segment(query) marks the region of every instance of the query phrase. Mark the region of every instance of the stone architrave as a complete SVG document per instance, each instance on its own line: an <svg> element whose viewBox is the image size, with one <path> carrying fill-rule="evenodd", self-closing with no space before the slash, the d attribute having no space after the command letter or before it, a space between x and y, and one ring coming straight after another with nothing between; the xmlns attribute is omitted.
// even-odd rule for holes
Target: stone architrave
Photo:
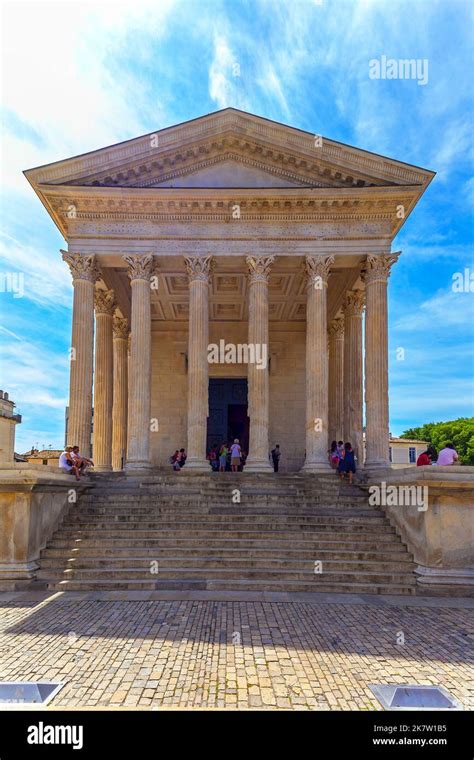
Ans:
<svg viewBox="0 0 474 760"><path fill-rule="evenodd" d="M130 353L127 445L126 471L137 471L150 468L150 464L151 386L151 279L155 272L155 262L152 254L129 254L122 258L128 266L128 272L131 284L131 348Z"/></svg>
<svg viewBox="0 0 474 760"><path fill-rule="evenodd" d="M398 260L399 252L387 255L368 255L363 278L366 288L365 347L365 393L366 415L366 468L389 467L389 411L388 388L388 328L387 283L392 265Z"/></svg>
<svg viewBox="0 0 474 760"><path fill-rule="evenodd" d="M129 329L128 319L114 315L112 324L113 334L113 398L112 421L112 469L117 472L123 469L126 461L127 439L128 376L128 351Z"/></svg>
<svg viewBox="0 0 474 760"><path fill-rule="evenodd" d="M275 256L247 256L246 261L248 269L249 300L248 345L253 348L254 356L262 359L258 365L256 361L248 363L248 414L250 419L249 440L249 450L245 468L245 472L267 472L272 470L269 459L269 375L268 358L270 354L269 348L268 301L268 286L271 267L274 261Z"/></svg>
<svg viewBox="0 0 474 760"><path fill-rule="evenodd" d="M187 452L186 469L209 471L209 464L206 459L209 373L208 364L209 322L209 285L213 264L212 256L194 256L184 258L189 284L189 320L188 343L188 396L187 419Z"/></svg>
<svg viewBox="0 0 474 760"><path fill-rule="evenodd" d="M327 339L327 289L330 267L334 260L333 256L318 255L305 257L305 269L307 280L306 334L306 454L303 471L322 472L329 470L328 451L328 362Z"/></svg>
<svg viewBox="0 0 474 760"><path fill-rule="evenodd" d="M344 403L344 318L336 318L330 322L328 327L329 343L329 360L328 381L329 385L328 392L329 399L328 404L328 420L329 434L328 438L329 442L337 441L343 438L344 422L343 423Z"/></svg>
<svg viewBox="0 0 474 760"><path fill-rule="evenodd" d="M72 323L72 336L71 349L69 410L67 444L79 446L80 452L87 457L91 457L92 409L93 361L94 345L94 284L100 276L95 255L85 255L62 251L62 258L68 264L72 276L74 292Z"/></svg>
<svg viewBox="0 0 474 760"><path fill-rule="evenodd" d="M364 454L363 449L363 353L362 330L362 318L365 301L365 294L363 290L353 290L346 293L343 306L345 327L344 352L344 439L352 444L359 466L363 465Z"/></svg>

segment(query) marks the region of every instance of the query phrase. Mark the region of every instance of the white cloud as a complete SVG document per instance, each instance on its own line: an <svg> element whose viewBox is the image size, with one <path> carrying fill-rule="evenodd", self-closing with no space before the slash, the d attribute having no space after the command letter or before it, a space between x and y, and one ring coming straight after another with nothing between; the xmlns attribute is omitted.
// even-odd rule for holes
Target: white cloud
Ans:
<svg viewBox="0 0 474 760"><path fill-rule="evenodd" d="M40 245L36 246L25 244L7 235L0 235L0 260L2 277L7 273L19 273L23 276L24 288L24 298L51 308L63 307L70 308L72 301L72 292L71 277L67 266L62 260L58 251L54 252L42 249ZM19 299L14 298L11 294L1 294L2 299L12 298L12 305L16 305Z"/></svg>

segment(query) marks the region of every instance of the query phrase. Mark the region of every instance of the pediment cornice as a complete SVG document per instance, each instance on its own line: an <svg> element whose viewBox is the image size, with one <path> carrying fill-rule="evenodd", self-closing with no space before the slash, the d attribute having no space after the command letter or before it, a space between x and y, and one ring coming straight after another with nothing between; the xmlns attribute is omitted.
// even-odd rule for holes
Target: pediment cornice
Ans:
<svg viewBox="0 0 474 760"><path fill-rule="evenodd" d="M145 187L163 181L163 177L172 177L177 172L195 171L196 165L231 152L240 160L257 160L270 171L290 172L299 183L310 185L360 186L393 184L426 186L433 176L432 172L323 138L320 146L315 146L315 135L233 109L225 110L90 153L30 170L25 174L33 184L90 184Z"/></svg>

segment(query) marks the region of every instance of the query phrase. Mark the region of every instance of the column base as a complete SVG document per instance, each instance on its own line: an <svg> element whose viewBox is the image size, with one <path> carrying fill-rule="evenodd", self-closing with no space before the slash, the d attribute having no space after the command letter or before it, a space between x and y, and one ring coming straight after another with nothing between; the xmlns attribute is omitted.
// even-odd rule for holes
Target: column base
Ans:
<svg viewBox="0 0 474 760"><path fill-rule="evenodd" d="M152 466L149 461L127 461L125 465L125 472L138 472L146 470L150 470Z"/></svg>
<svg viewBox="0 0 474 760"><path fill-rule="evenodd" d="M203 472L208 473L212 471L209 461L197 458L190 458L188 457L181 471L184 472L184 471Z"/></svg>
<svg viewBox="0 0 474 760"><path fill-rule="evenodd" d="M304 464L300 471L300 472L317 473L326 473L333 472L329 462L314 462L308 461L304 463Z"/></svg>
<svg viewBox="0 0 474 760"><path fill-rule="evenodd" d="M257 473L261 472L265 473L269 473L274 471L272 466L268 460L262 459L253 459L249 458L244 466L243 471L247 473Z"/></svg>
<svg viewBox="0 0 474 760"><path fill-rule="evenodd" d="M112 466L110 465L94 465L94 472L112 472Z"/></svg>

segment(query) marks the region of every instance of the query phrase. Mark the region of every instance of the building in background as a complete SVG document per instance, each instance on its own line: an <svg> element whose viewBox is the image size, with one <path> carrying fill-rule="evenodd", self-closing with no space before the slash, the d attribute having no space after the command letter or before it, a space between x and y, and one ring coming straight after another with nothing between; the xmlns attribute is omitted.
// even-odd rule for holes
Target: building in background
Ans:
<svg viewBox="0 0 474 760"><path fill-rule="evenodd" d="M15 414L14 410L15 406L14 402L10 400L7 392L0 390L0 464L7 463L13 463L15 460L14 447L15 449L15 429L17 424L21 423L22 419L20 414Z"/></svg>
<svg viewBox="0 0 474 760"><path fill-rule="evenodd" d="M25 461L31 464L41 464L46 466L55 467L59 467L59 458L63 450L61 449L48 449L38 450L33 447L30 451L21 455L21 461Z"/></svg>

